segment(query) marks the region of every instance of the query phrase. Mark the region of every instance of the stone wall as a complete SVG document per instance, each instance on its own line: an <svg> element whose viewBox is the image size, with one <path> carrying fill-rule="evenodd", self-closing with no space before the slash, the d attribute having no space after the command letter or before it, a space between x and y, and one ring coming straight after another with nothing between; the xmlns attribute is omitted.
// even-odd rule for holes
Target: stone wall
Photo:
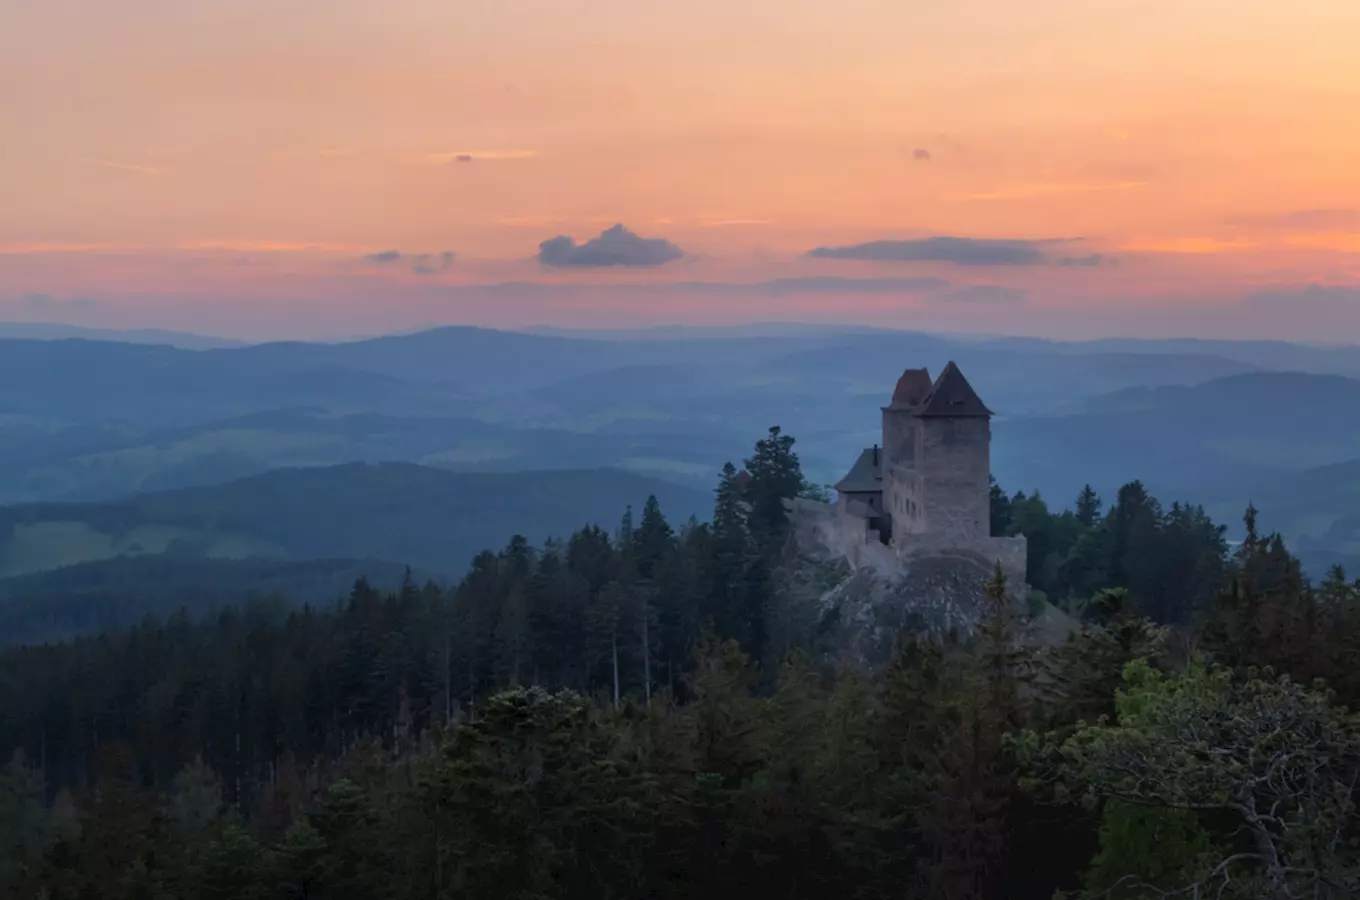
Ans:
<svg viewBox="0 0 1360 900"><path fill-rule="evenodd" d="M877 532L869 531L866 520L845 515L838 505L797 498L791 506L796 542L802 551L820 558L842 558L855 570L872 569L882 573L905 573L918 569L929 561L932 568L948 565L957 570L971 572L976 579L986 580L999 562L1011 593L1020 598L1028 595L1026 582L1027 544L1025 537L994 538L990 537L961 538L931 533L899 537L895 532L891 547L879 542Z"/></svg>
<svg viewBox="0 0 1360 900"><path fill-rule="evenodd" d="M893 533L895 539L900 536L919 534L926 530L922 476L916 470L898 466L886 470L883 482L883 505L886 512L892 517Z"/></svg>
<svg viewBox="0 0 1360 900"><path fill-rule="evenodd" d="M889 563L893 558L890 548L881 542L878 531L868 529L868 520L850 515L838 504L831 504L800 498L791 501L791 513L797 545L805 551L819 556L844 558L853 568Z"/></svg>
<svg viewBox="0 0 1360 900"><path fill-rule="evenodd" d="M951 539L986 538L990 533L990 421L984 418L954 418L932 417L920 420L922 433L922 455L920 467L924 481L924 532Z"/></svg>
<svg viewBox="0 0 1360 900"><path fill-rule="evenodd" d="M919 420L911 409L896 407L885 407L882 411L882 446L883 456L881 463L883 473L893 466L916 467L920 448Z"/></svg>

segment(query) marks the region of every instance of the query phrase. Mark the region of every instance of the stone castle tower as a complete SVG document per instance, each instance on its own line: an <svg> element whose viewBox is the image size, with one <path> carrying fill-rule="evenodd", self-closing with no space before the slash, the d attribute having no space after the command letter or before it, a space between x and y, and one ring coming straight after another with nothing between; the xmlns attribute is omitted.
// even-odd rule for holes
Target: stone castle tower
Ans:
<svg viewBox="0 0 1360 900"><path fill-rule="evenodd" d="M886 544L899 559L942 554L975 556L987 564L1000 563L1013 586L1024 582L1025 538L991 538L991 412L952 361L933 382L924 368L907 368L883 410L883 443L864 450L844 478L836 485L835 532L851 545Z"/></svg>

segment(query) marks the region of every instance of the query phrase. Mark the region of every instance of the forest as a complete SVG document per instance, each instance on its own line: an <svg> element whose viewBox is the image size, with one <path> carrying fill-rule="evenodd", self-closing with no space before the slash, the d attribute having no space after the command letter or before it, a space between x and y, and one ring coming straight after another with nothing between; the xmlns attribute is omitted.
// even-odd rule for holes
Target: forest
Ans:
<svg viewBox="0 0 1360 900"><path fill-rule="evenodd" d="M762 890L783 898L1089 898L1340 898L1360 895L1360 720L1350 711L1360 700L1360 586L1338 568L1312 583L1278 535L1258 533L1254 508L1244 512L1245 540L1232 545L1199 506L1163 505L1136 481L1105 502L1088 488L1068 511L993 485L993 530L1029 538L1029 605L1017 604L998 572L986 585L981 625L936 641L903 634L889 663L875 671L844 664L823 643L818 628L792 625L784 579L791 562L787 499L818 492L804 480L792 437L773 428L742 465L724 468L709 522L670 522L654 498L610 532L593 526L537 547L522 538L476 556L466 577L448 590L408 577L397 591L377 591L362 577L336 606L259 600L201 617L185 611L86 638L0 651L0 750L13 752L0 775L0 893L53 900L182 898L438 900L445 898L679 898ZM1031 620L1045 609L1070 623L1059 640L1036 635Z"/></svg>

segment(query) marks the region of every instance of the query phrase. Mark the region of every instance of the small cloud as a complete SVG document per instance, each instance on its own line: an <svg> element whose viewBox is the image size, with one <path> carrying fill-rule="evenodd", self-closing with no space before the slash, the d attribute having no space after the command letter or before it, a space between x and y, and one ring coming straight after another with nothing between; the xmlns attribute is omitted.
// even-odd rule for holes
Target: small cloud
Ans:
<svg viewBox="0 0 1360 900"><path fill-rule="evenodd" d="M1114 260L1099 253L1095 253L1086 256L1064 257L1055 260L1055 265L1062 267L1096 267L1108 264L1113 264Z"/></svg>
<svg viewBox="0 0 1360 900"><path fill-rule="evenodd" d="M642 238L617 223L593 239L579 245L569 236L558 236L540 243L538 257L541 264L557 267L651 266L658 266L682 258L684 254L681 248L667 240Z"/></svg>
<svg viewBox="0 0 1360 900"><path fill-rule="evenodd" d="M912 151L912 158L918 161L929 162L932 157L929 150L922 148L917 148Z"/></svg>
<svg viewBox="0 0 1360 900"><path fill-rule="evenodd" d="M478 151L461 150L452 152L434 153L429 153L416 156L412 161L438 165L454 163L468 163L474 161L504 161L534 159L540 154L534 150L486 150Z"/></svg>
<svg viewBox="0 0 1360 900"><path fill-rule="evenodd" d="M413 257L413 273L421 275L435 274L443 271L451 266L455 258L455 254L449 251L438 254L420 254Z"/></svg>
<svg viewBox="0 0 1360 900"><path fill-rule="evenodd" d="M975 285L933 295L931 301L942 303L959 303L985 305L1022 305L1028 301L1027 293L1023 290L999 285Z"/></svg>
<svg viewBox="0 0 1360 900"><path fill-rule="evenodd" d="M450 251L439 253L405 253L394 249L362 256L362 262L384 266L388 266L405 261L409 261L412 273L420 275L435 274L451 267L456 255Z"/></svg>
<svg viewBox="0 0 1360 900"><path fill-rule="evenodd" d="M883 262L944 262L967 266L1016 265L1034 265L1047 263L1048 259L1040 247L1045 241L1010 239L978 239L942 236L921 239L899 241L883 240L847 246L816 248L806 253L808 257Z"/></svg>

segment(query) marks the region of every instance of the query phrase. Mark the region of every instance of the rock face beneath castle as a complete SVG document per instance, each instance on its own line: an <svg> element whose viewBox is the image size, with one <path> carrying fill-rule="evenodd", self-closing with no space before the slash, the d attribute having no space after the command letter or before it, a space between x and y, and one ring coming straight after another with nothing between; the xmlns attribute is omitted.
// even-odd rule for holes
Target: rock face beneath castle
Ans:
<svg viewBox="0 0 1360 900"><path fill-rule="evenodd" d="M821 592L816 602L826 628L841 633L837 643L860 661L871 665L885 658L897 636L904 631L935 634L972 630L982 611L982 587L999 564L1013 596L1024 598L1027 548L1024 537L995 538L990 535L990 413L956 365L950 362L933 383L924 369L907 370L899 381L888 406L883 407L882 444L864 450L837 487L837 499L830 504L798 499L793 506L796 550L804 565L822 567L822 577L806 581L826 584L828 572L837 572L835 586Z"/></svg>

